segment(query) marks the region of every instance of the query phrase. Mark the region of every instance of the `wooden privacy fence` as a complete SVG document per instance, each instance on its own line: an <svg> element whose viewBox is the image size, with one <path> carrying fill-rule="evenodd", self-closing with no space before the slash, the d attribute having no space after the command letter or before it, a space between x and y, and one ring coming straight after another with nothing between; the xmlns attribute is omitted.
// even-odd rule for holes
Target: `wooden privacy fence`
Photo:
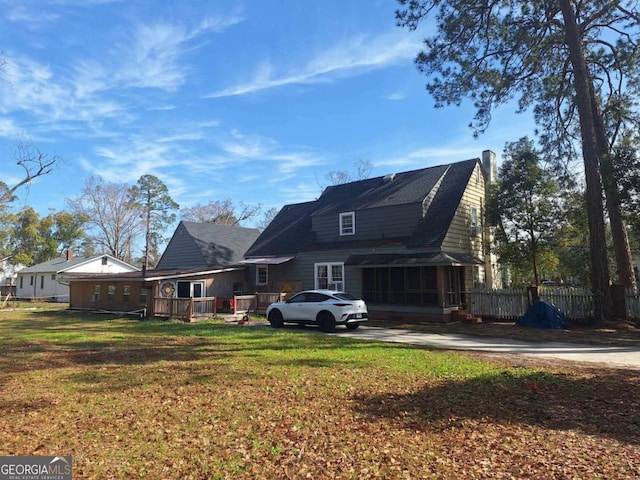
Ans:
<svg viewBox="0 0 640 480"><path fill-rule="evenodd" d="M534 300L539 299L554 304L570 320L582 320L593 318L593 295L589 289L573 288L542 287L538 289L534 288L504 289L496 290L474 289L469 292L469 300L468 311L475 316L505 320L516 320L522 317ZM623 292L625 308L617 316L629 320L640 320L640 290L627 289Z"/></svg>

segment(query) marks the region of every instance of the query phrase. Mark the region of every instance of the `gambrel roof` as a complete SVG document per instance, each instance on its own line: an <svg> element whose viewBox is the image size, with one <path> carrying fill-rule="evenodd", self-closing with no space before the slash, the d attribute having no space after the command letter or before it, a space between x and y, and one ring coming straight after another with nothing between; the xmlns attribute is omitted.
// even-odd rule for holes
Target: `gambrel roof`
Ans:
<svg viewBox="0 0 640 480"><path fill-rule="evenodd" d="M246 257L254 257L280 255L291 255L306 249L319 249L326 248L315 243L312 227L312 218L318 216L415 203L422 204L426 214L420 219L416 219L417 225L411 237L394 240L409 248L437 248L441 245L458 208L466 187L480 159L469 160L332 186L325 189L320 198L314 201L284 206L275 218L246 253ZM333 244L331 248L347 248L355 244L355 240L346 239L341 245ZM384 239L385 244L389 244L392 239Z"/></svg>
<svg viewBox="0 0 640 480"><path fill-rule="evenodd" d="M181 221L178 226L157 265L155 270L216 268L238 264L244 257L245 252L258 237L260 232L258 228L248 228L218 224Z"/></svg>

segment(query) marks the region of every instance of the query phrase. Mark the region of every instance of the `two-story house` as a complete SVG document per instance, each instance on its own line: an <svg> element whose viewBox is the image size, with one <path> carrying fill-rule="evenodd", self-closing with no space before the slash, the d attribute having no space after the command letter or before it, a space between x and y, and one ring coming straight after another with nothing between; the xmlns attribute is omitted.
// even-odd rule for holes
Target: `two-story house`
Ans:
<svg viewBox="0 0 640 480"><path fill-rule="evenodd" d="M474 285L492 284L492 267L489 255L485 255L487 232L484 223L484 203L488 178L495 173L495 153L485 150L482 159L474 159L327 187L318 200L285 206L246 253L245 263L255 268L256 290L261 291L286 291L316 288L346 290L366 300L372 316L383 318L432 317L439 319L464 306L467 300L466 292Z"/></svg>

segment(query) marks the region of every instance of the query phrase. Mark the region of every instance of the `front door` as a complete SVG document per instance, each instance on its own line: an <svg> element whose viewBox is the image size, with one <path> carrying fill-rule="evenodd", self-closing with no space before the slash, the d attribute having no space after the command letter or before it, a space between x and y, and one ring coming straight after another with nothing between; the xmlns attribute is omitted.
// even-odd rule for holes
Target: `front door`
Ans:
<svg viewBox="0 0 640 480"><path fill-rule="evenodd" d="M198 282L179 281L177 284L177 298L200 298L204 296L204 282Z"/></svg>

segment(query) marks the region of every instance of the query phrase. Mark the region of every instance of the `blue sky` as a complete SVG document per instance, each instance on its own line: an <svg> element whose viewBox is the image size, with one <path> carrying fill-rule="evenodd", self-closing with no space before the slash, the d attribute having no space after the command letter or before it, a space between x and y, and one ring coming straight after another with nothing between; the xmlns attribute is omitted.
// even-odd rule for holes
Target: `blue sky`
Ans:
<svg viewBox="0 0 640 480"><path fill-rule="evenodd" d="M181 207L228 198L267 209L318 198L329 171L352 170L357 159L372 163L375 176L478 157L485 148L500 154L506 142L533 134L530 119L507 107L496 110L490 129L476 140L468 126L474 112L470 104L436 110L424 87L425 80L412 63L430 26L414 33L395 27L393 0L243 0L221 1L0 0L0 51L7 62L0 76L0 154L3 180L10 185L20 178L21 171L12 163L18 138L30 140L45 154L63 158L56 171L21 191L16 207L31 205L43 215L66 208L65 198L78 194L88 176L99 175L109 182L134 183L143 173L159 176Z"/></svg>

